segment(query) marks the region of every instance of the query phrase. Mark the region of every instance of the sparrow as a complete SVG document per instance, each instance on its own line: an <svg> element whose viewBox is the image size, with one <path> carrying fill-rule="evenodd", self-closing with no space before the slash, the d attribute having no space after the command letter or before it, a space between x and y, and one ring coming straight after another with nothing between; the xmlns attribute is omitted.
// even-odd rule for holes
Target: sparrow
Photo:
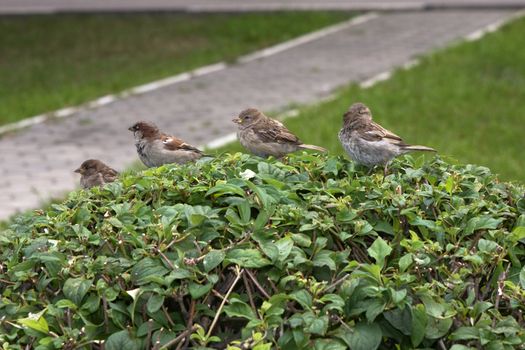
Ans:
<svg viewBox="0 0 525 350"><path fill-rule="evenodd" d="M118 172L110 167L99 160L94 159L90 159L83 162L80 167L73 171L81 175L80 184L81 188L86 189L96 186L101 186L107 183L113 182L118 176Z"/></svg>
<svg viewBox="0 0 525 350"><path fill-rule="evenodd" d="M197 160L203 156L203 152L178 138L161 132L153 123L139 121L128 129L134 133L135 140L135 144L140 160L148 167L157 167L164 164L173 163L183 164L189 162Z"/></svg>
<svg viewBox="0 0 525 350"><path fill-rule="evenodd" d="M315 145L304 144L280 122L271 118L254 108L249 108L244 110L235 118L232 121L238 125L237 137L243 147L256 156L264 157L273 156L276 158L280 158L289 153L302 149L308 149L322 152L326 152L326 149Z"/></svg>
<svg viewBox="0 0 525 350"><path fill-rule="evenodd" d="M397 135L381 126L373 121L370 109L362 103L354 103L343 116L343 126L339 132L338 137L344 149L353 160L368 167L373 167L377 165L385 165L385 173L388 164L393 158L411 151L424 151L437 152L429 147L418 145L411 145L407 144Z"/></svg>

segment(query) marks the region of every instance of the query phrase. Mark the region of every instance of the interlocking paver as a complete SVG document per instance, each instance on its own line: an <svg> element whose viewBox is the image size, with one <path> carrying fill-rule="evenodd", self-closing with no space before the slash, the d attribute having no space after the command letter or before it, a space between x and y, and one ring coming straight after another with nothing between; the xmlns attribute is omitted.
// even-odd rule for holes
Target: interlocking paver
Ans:
<svg viewBox="0 0 525 350"><path fill-rule="evenodd" d="M510 11L431 11L385 14L360 25L353 26L269 57L231 66L225 69L140 95L131 96L101 107L78 112L73 116L36 125L0 138L0 173L5 181L0 181L0 218L5 218L16 211L38 206L41 200L62 195L65 190L74 188L79 180L71 171L87 158L98 158L119 170L137 160L132 135L126 128L138 120L152 120L161 128L194 144L203 144L236 130L230 118L244 108L254 106L266 111L275 111L294 103L310 103L329 95L335 88L353 81L359 81L402 64L416 56L443 46L473 31L511 15Z"/></svg>

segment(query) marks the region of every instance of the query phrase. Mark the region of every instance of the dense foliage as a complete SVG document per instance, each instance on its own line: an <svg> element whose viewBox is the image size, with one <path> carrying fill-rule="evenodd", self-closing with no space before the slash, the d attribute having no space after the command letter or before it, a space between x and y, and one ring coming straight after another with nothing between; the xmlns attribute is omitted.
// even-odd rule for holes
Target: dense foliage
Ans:
<svg viewBox="0 0 525 350"><path fill-rule="evenodd" d="M65 202L20 218L7 230L0 233L0 344L9 349L102 349L149 349L197 347L240 349L392 349L434 348L451 349L508 349L520 347L525 340L525 268L525 205L523 186L499 182L486 167L450 165L437 158L429 162L408 157L395 161L387 177L380 171L369 173L342 157L311 155L292 155L284 161L266 161L239 153L186 166L166 166L127 176L105 188L73 192Z"/></svg>

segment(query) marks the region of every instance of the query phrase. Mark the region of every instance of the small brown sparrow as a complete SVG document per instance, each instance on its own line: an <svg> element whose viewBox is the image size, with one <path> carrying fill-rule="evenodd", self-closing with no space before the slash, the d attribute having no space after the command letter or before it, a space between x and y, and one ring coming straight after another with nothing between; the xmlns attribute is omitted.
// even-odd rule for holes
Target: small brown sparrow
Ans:
<svg viewBox="0 0 525 350"><path fill-rule="evenodd" d="M81 174L80 182L81 188L86 189L96 186L99 186L115 181L119 173L99 160L93 159L88 160L84 161L78 169L74 170L74 172Z"/></svg>
<svg viewBox="0 0 525 350"><path fill-rule="evenodd" d="M235 119L231 120L238 125L238 129L237 136L242 146L254 155L262 157L274 156L276 158L280 158L289 153L302 149L308 149L322 152L326 152L326 149L314 145L304 144L280 122L268 117L258 110L254 108L250 108L242 111Z"/></svg>
<svg viewBox="0 0 525 350"><path fill-rule="evenodd" d="M411 151L426 151L437 152L429 147L418 145L411 145L404 143L400 137L376 123L372 121L372 115L370 109L362 103L354 103L344 115L344 123L338 135L342 146L351 158L358 163L371 167L378 165L385 165L385 175L387 165L393 158Z"/></svg>
<svg viewBox="0 0 525 350"><path fill-rule="evenodd" d="M182 164L196 160L200 158L204 155L202 151L192 146L173 136L160 132L158 128L153 124L148 122L139 121L128 129L134 133L135 140L135 144L140 160L148 167L157 167L164 164L175 163Z"/></svg>

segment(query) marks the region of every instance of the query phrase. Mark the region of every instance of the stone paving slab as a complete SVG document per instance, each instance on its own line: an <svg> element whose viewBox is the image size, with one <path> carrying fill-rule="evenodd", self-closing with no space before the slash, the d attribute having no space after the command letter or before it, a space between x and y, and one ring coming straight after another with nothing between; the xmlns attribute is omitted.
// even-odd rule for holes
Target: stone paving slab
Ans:
<svg viewBox="0 0 525 350"><path fill-rule="evenodd" d="M152 0L42 0L0 0L0 14L46 13L67 12L105 12L148 11L186 11L195 12L220 11L231 12L254 11L299 10L412 10L437 9L470 9L474 8L497 9L512 9L525 7L525 0L285 0Z"/></svg>
<svg viewBox="0 0 525 350"><path fill-rule="evenodd" d="M61 196L78 185L78 175L72 172L84 159L97 158L120 170L137 160L132 134L126 129L137 120L151 120L158 124L161 129L178 136L193 144L202 145L236 130L231 118L244 108L252 106L268 111L283 109L292 103L307 104L328 96L335 88L353 81L361 81L400 65L420 54L442 47L478 29L513 15L508 11L433 11L427 12L393 13L381 15L364 23L350 27L324 37L265 58L230 66L225 69L139 95L131 96L101 107L82 111L64 119L56 119L0 136L0 220L16 212L38 207L41 201L53 196Z"/></svg>

